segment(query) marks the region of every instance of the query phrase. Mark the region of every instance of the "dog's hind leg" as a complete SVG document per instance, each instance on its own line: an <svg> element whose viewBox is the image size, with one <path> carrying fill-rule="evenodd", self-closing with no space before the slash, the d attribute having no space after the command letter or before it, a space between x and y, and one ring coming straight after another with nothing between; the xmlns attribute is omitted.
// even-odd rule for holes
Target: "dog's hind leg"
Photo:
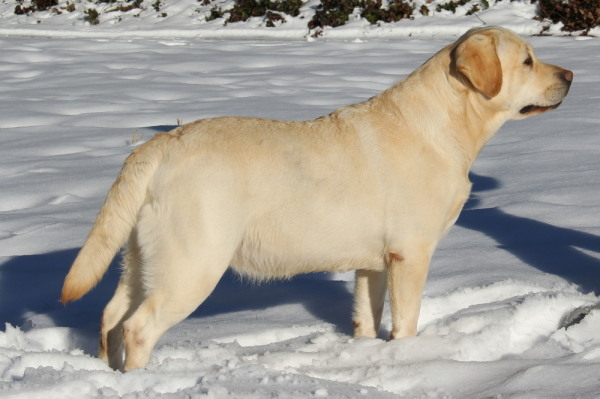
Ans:
<svg viewBox="0 0 600 399"><path fill-rule="evenodd" d="M353 324L355 337L369 337L373 338L377 337L380 325L384 304L385 295L387 290L387 277L385 272L374 271L370 270L357 270L355 281L354 306Z"/></svg>
<svg viewBox="0 0 600 399"><path fill-rule="evenodd" d="M208 194L194 197L194 192L187 187L181 193L174 189L146 205L140 212L136 228L142 261L142 278L144 286L144 299L134 312L123 323L123 340L125 351L124 371L146 366L156 343L167 330L190 315L211 293L227 269L242 239L244 228L243 214L235 211L243 208L226 197L212 191Z"/></svg>
<svg viewBox="0 0 600 399"><path fill-rule="evenodd" d="M124 353L122 331L122 325L125 319L129 317L141 303L143 296L141 274L141 258L135 229L131 235L123 257L123 272L114 295L103 311L100 336L99 357L104 360L114 369L119 369L123 368Z"/></svg>
<svg viewBox="0 0 600 399"><path fill-rule="evenodd" d="M216 211L210 214L203 212L203 208L171 208L168 212L149 210L141 215L138 225L139 244L141 247L145 295L143 300L133 313L123 324L123 336L125 351L125 371L146 366L156 343L167 330L190 315L211 293L229 266L241 238L239 227L235 229L236 220ZM190 220L190 214L198 216Z"/></svg>
<svg viewBox="0 0 600 399"><path fill-rule="evenodd" d="M169 265L170 274L162 276L155 282L153 288L132 315L123 324L123 331L125 351L125 371L146 366L148 362L155 344L167 330L190 315L212 292L228 266L229 259L218 262L209 262L202 258L185 258L180 258Z"/></svg>

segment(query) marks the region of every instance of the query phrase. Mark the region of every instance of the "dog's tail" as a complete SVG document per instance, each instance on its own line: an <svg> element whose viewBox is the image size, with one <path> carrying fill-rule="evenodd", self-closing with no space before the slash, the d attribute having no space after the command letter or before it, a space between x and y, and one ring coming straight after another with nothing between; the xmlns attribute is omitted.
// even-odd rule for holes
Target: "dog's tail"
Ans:
<svg viewBox="0 0 600 399"><path fill-rule="evenodd" d="M62 290L61 302L66 303L80 298L93 288L100 280L108 268L117 251L123 246L135 224L139 212L145 200L147 187L163 157L162 147L171 136L168 132L157 135L134 151L126 160L119 176L110 189L93 227L66 277Z"/></svg>

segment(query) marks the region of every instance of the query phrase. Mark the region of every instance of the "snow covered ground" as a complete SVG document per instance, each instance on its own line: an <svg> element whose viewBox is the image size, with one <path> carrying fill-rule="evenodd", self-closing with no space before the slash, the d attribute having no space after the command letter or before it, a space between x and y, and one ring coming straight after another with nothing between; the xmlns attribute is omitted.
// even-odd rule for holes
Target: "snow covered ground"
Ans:
<svg viewBox="0 0 600 399"><path fill-rule="evenodd" d="M57 5L46 10L19 15L14 14L16 5L27 8L38 0L0 0L0 35L20 36L106 38L157 38L250 39L298 40L319 38L352 40L358 38L364 39L409 37L454 36L461 34L469 27L479 26L483 23L490 25L502 25L524 35L548 34L565 35L570 33L561 31L561 25L535 19L537 5L536 0L470 0L453 11L444 8L450 3L458 3L458 0L409 0L414 9L411 17L394 23L384 23L370 24L356 8L345 25L309 31L307 26L319 5L320 0L304 0L296 17L285 14L284 21L275 23L275 27L268 27L265 17L253 17L244 22L226 23L227 13L233 8L235 0L135 0L140 6L122 12L123 6L130 6L134 0L57 0ZM226 13L224 18L210 19L211 11L216 7ZM92 25L89 21L90 9L99 14ZM587 33L592 36L600 36L600 26ZM470 13L475 7L479 10L475 15ZM423 7L427 10L425 14L421 11ZM384 7L389 1L383 0Z"/></svg>
<svg viewBox="0 0 600 399"><path fill-rule="evenodd" d="M467 398L497 397L592 398L600 393L600 310L595 309L600 291L600 73L600 40L587 38L529 37L541 59L572 69L576 77L569 96L557 111L506 125L482 153L473 170L474 193L459 220L436 252L425 293L418 337L393 341L351 338L352 274L318 274L256 286L227 274L211 297L189 318L169 331L156 347L149 368L125 374L113 371L95 357L101 311L114 289L118 275L117 260L101 284L82 300L64 307L57 301L62 281L126 155L137 145L159 132L199 118L222 115L247 115L296 120L315 118L342 105L367 99L406 75L454 37L389 40L395 34L379 31L387 40L309 41L206 41L158 30L144 40L130 24L133 39L101 25L92 38L83 38L90 28L61 29L57 22L50 30L39 23L27 31L2 19L0 41L0 322L7 324L0 332L0 398L167 398L444 397ZM473 25L459 18L449 25L458 33ZM391 321L386 312L381 338L387 336ZM437 35L435 25L422 34Z"/></svg>

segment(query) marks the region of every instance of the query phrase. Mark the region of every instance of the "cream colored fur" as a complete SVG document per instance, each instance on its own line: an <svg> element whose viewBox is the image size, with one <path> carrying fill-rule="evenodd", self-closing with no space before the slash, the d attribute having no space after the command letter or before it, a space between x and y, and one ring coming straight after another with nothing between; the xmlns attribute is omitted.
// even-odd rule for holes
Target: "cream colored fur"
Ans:
<svg viewBox="0 0 600 399"><path fill-rule="evenodd" d="M289 122L234 117L200 120L159 135L142 145L128 158L117 181L113 185L88 238L65 280L62 302L78 299L93 287L106 270L115 253L127 242L121 280L103 315L99 355L113 367L128 370L146 365L157 340L172 326L187 317L211 293L228 266L255 279L283 278L306 272L357 270L354 322L356 336L377 336L386 289L390 292L393 338L414 335L430 259L437 244L455 221L471 189L467 173L482 147L504 122L555 108L567 93L573 76L569 71L537 61L530 46L506 29L492 27L469 31L455 43L445 47L403 81L364 103L348 106L313 121Z"/></svg>

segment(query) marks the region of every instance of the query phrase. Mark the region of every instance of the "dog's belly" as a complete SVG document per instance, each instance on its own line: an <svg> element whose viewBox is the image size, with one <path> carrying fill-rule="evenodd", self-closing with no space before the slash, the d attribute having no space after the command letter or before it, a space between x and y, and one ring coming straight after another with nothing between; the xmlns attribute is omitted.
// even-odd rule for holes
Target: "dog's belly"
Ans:
<svg viewBox="0 0 600 399"><path fill-rule="evenodd" d="M263 248L258 250L253 249L250 255L244 243L236 253L232 262L231 267L237 272L254 280L284 279L292 277L299 274L315 272L341 272L360 269L377 270L383 270L383 260L379 258L370 259L362 258L326 257L326 258L290 256Z"/></svg>
<svg viewBox="0 0 600 399"><path fill-rule="evenodd" d="M253 279L262 280L276 278L288 278L298 274L314 272L340 272L359 269L384 270L383 243L366 235L359 237L348 234L335 234L335 232L309 231L306 235L296 236L289 232L275 231L264 232L259 229L252 229L245 236L235 253L231 265L234 270Z"/></svg>

